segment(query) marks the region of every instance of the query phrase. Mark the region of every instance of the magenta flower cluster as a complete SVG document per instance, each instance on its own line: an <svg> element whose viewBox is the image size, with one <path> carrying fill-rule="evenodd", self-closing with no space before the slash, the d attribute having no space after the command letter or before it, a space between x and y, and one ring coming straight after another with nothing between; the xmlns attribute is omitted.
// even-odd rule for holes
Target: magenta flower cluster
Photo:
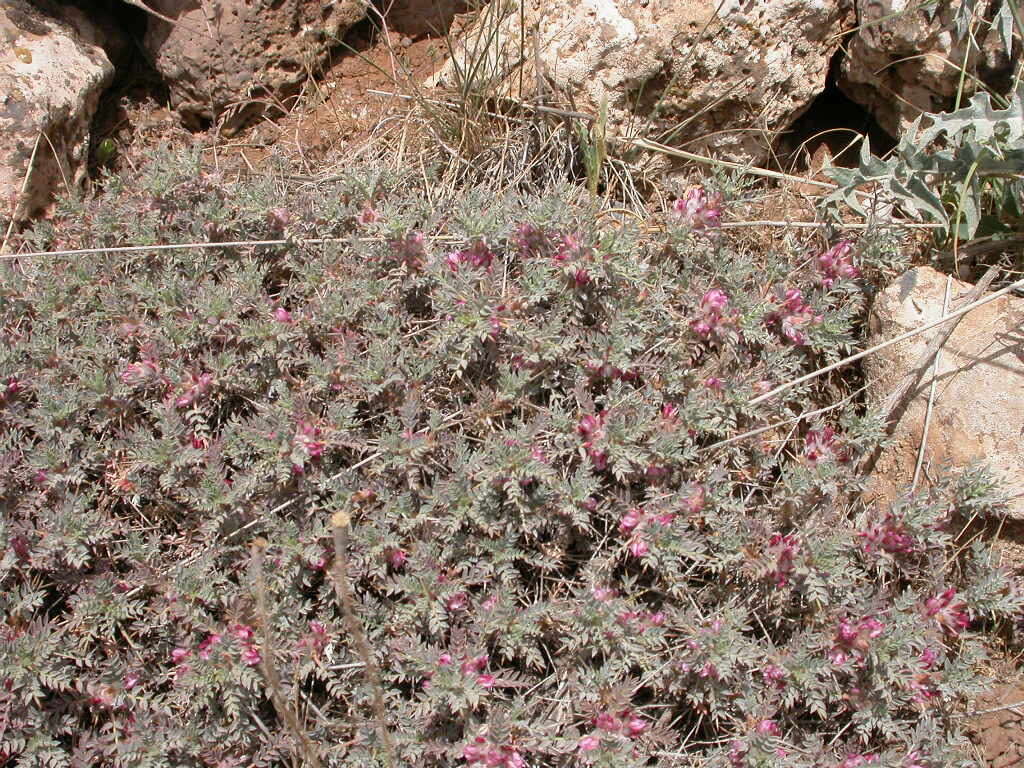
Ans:
<svg viewBox="0 0 1024 768"><path fill-rule="evenodd" d="M817 267L819 271L822 285L827 289L841 279L853 279L860 276L860 271L852 263L853 243L848 240L842 240L827 251L817 256Z"/></svg>
<svg viewBox="0 0 1024 768"><path fill-rule="evenodd" d="M446 261L448 267L454 272L458 272L461 266L467 266L478 269L489 270L496 256L484 240L480 239L474 241L468 248L447 254Z"/></svg>
<svg viewBox="0 0 1024 768"><path fill-rule="evenodd" d="M804 458L808 465L813 467L823 462L832 461L846 462L849 458L847 451L843 448L834 429L827 425L819 429L809 430L805 437Z"/></svg>
<svg viewBox="0 0 1024 768"><path fill-rule="evenodd" d="M777 587L782 587L788 584L795 569L795 560L800 550L800 543L796 536L775 534L770 537L767 552L769 556L774 562L774 566L769 576Z"/></svg>
<svg viewBox="0 0 1024 768"><path fill-rule="evenodd" d="M703 338L708 338L719 332L722 327L729 324L732 319L725 316L729 301L728 296L722 291L718 289L711 289L704 294L698 305L698 315L691 321L690 326L695 333Z"/></svg>
<svg viewBox="0 0 1024 768"><path fill-rule="evenodd" d="M605 423L608 411L600 411L594 414L585 414L580 420L577 426L577 432L585 438L583 446L595 469L600 471L606 469L608 459L607 452L596 447L595 443L601 441L605 436Z"/></svg>
<svg viewBox="0 0 1024 768"><path fill-rule="evenodd" d="M481 765L490 768L526 768L527 764L515 747L508 745L497 745L493 743L483 734L474 738L472 742L464 746L462 755L467 765Z"/></svg>
<svg viewBox="0 0 1024 768"><path fill-rule="evenodd" d="M701 185L689 188L685 195L674 202L672 209L674 214L682 224L691 228L701 230L720 226L722 210L722 200L720 194L716 193L709 194Z"/></svg>
<svg viewBox="0 0 1024 768"><path fill-rule="evenodd" d="M591 278L590 274L586 267L586 263L592 259L593 255L592 249L584 245L576 235L565 235L553 257L554 262L566 264L570 276L577 287L581 287L590 282Z"/></svg>
<svg viewBox="0 0 1024 768"><path fill-rule="evenodd" d="M228 629L230 633L238 643L240 650L240 661L249 666L256 666L261 662L262 658L254 642L254 633L252 627L237 622ZM182 646L172 649L170 656L172 663L176 666L175 677L178 678L188 673L191 669L191 665L187 663L192 654L192 650ZM220 633L209 633L197 646L195 650L198 658L205 661L211 658L215 648L219 646L224 636Z"/></svg>
<svg viewBox="0 0 1024 768"><path fill-rule="evenodd" d="M794 289L787 289L784 293L777 309L766 316L765 321L768 326L777 328L781 335L797 346L805 346L808 342L807 328L819 324L823 321L823 316L815 312L805 300L801 291Z"/></svg>
<svg viewBox="0 0 1024 768"><path fill-rule="evenodd" d="M489 655L485 654L474 656L467 656L462 658L459 664L459 670L464 677L472 677L479 686L486 690L492 690L497 684L497 678L492 674L485 672L489 663ZM439 656L437 663L439 667L448 667L453 665L454 661L450 653L444 653ZM423 689L429 689L431 674L423 683Z"/></svg>
<svg viewBox="0 0 1024 768"><path fill-rule="evenodd" d="M591 721L596 730L579 740L578 746L579 752L588 752L599 749L602 735L618 735L630 739L635 739L642 735L649 727L649 722L628 708L615 713L604 711L598 713Z"/></svg>
<svg viewBox="0 0 1024 768"><path fill-rule="evenodd" d="M856 621L846 617L840 620L834 639L834 644L828 655L833 664L840 666L852 661L858 664L862 663L871 646L871 641L882 635L885 629L884 624L875 617L869 616Z"/></svg>
<svg viewBox="0 0 1024 768"><path fill-rule="evenodd" d="M903 522L890 511L885 514L881 521L856 534L862 539L865 552L881 551L893 554L906 554L914 552L918 547L913 536L907 531Z"/></svg>
<svg viewBox="0 0 1024 768"><path fill-rule="evenodd" d="M207 396L212 386L213 380L212 374L208 373L198 374L190 373L189 378L184 393L175 398L174 403L177 408L182 408L190 406Z"/></svg>
<svg viewBox="0 0 1024 768"><path fill-rule="evenodd" d="M967 628L971 624L966 604L962 601L955 599L956 591L951 587L939 594L926 600L924 607L925 615L935 620L943 630L954 635Z"/></svg>

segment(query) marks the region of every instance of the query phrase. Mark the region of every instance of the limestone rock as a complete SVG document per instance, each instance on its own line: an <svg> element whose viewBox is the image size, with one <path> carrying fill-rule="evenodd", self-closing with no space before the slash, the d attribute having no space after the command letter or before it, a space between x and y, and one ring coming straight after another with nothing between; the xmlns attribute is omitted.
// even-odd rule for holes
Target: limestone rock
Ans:
<svg viewBox="0 0 1024 768"><path fill-rule="evenodd" d="M473 69L472 84L483 91L532 100L552 95L594 115L606 99L611 132L636 132L638 118L654 120L655 130L646 134L656 138L682 125L668 141L736 160L759 160L765 157L769 133L786 129L824 88L831 58L839 46L841 32L853 23L851 0L760 0L756 3L728 0L720 5L702 0L584 0L572 3L553 3L542 0L521 0L503 5L494 0L466 32L452 58L427 84L460 87L461 74Z"/></svg>
<svg viewBox="0 0 1024 768"><path fill-rule="evenodd" d="M995 85L1010 75L1013 63L1003 47L998 32L980 21L976 27L980 47L958 40L955 34L955 14L965 0L956 0L927 7L904 0L856 0L859 29L850 39L837 82L841 90L872 113L883 129L895 137L923 111L938 112L951 108L959 86L961 65L966 59L969 76L966 87L972 88L970 75Z"/></svg>
<svg viewBox="0 0 1024 768"><path fill-rule="evenodd" d="M49 205L55 191L64 191L64 185L75 186L84 175L89 146L90 126L101 93L113 78L113 66L97 43L102 33L92 29L86 20L76 15L72 23L44 13L25 0L7 0L0 8L0 37L4 43L0 57L0 133L4 138L5 151L0 159L0 221L13 214L15 221L24 221ZM20 195L27 171L28 175L24 195ZM35 159L30 170L28 164L35 148Z"/></svg>
<svg viewBox="0 0 1024 768"><path fill-rule="evenodd" d="M1010 513L1015 519L1024 519L1024 299L1006 295L967 314L942 349L925 459L935 475L946 462L959 469L976 460L985 461L1011 496ZM946 277L930 267L920 267L906 273L878 296L870 315L871 345L941 317ZM930 367L915 389L913 398L898 424L891 447L885 450L876 464L870 495L887 502L911 484L922 432L932 376ZM864 369L871 384L872 400L884 399L923 354L933 330L886 349L867 358ZM950 294L950 310L956 310L972 286L954 280Z"/></svg>
<svg viewBox="0 0 1024 768"><path fill-rule="evenodd" d="M175 20L172 24L151 14L143 44L154 66L167 82L172 103L187 124L197 126L224 116L222 130L229 134L271 105L293 96L310 73L320 70L332 48L338 46L347 30L365 16L365 4L360 0L336 0L327 4L318 0L285 0L276 2L245 0L149 0L148 7L163 17Z"/></svg>

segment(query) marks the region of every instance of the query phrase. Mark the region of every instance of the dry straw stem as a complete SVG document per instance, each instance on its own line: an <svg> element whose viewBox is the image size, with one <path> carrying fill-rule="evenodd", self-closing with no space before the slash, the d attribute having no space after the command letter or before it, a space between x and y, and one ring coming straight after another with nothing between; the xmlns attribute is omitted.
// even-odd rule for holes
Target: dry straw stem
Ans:
<svg viewBox="0 0 1024 768"><path fill-rule="evenodd" d="M972 302L956 311L867 349L781 385L749 401L748 405L753 406L770 399L781 393L824 374L866 357L888 347L920 334L945 323L959 318L976 309L1016 290L1024 288L1024 279L1020 279L982 299Z"/></svg>
<svg viewBox="0 0 1024 768"><path fill-rule="evenodd" d="M395 747L388 729L382 683L379 670L368 643L360 620L357 614L348 573L348 528L351 522L350 517L346 512L338 511L331 517L331 522L335 552L334 584L348 631L354 643L356 651L363 665L364 671L372 692L372 702L379 738L384 750L384 763L390 768L398 768Z"/></svg>
<svg viewBox="0 0 1024 768"><path fill-rule="evenodd" d="M260 657L260 668L267 682L272 701L278 714L285 722L297 742L297 748L305 762L313 768L320 768L321 764L318 753L299 721L297 713L286 702L283 695L281 681L275 665L275 648L273 642L273 631L267 606L265 582L263 574L263 564L267 541L261 538L255 540L251 545L250 576L256 592L256 606L263 637L263 648Z"/></svg>
<svg viewBox="0 0 1024 768"><path fill-rule="evenodd" d="M958 325L960 320L951 323L948 327L936 335L946 337L935 351L927 407L911 489L912 493L917 487L925 457L928 433L933 412L935 393L941 357L942 346ZM950 290L952 282L952 277L947 275L942 312L944 316L948 311ZM996 270L992 269L988 272L994 276Z"/></svg>

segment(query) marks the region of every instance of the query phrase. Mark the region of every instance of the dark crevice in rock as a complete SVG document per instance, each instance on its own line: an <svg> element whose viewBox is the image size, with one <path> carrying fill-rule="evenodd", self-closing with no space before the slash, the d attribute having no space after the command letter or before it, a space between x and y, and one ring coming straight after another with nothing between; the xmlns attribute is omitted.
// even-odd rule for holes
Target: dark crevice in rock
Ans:
<svg viewBox="0 0 1024 768"><path fill-rule="evenodd" d="M854 141L857 135L867 135L874 155L883 155L895 148L896 140L884 130L870 113L843 93L837 84L843 53L841 48L832 58L825 88L779 140L775 149L782 170L790 172L805 172L808 168L808 160L824 144L832 158L834 164L848 167L857 166L860 150L860 141Z"/></svg>
<svg viewBox="0 0 1024 768"><path fill-rule="evenodd" d="M117 0L108 0L92 5L91 15L96 22L106 24L110 37L118 39L115 45L103 46L115 68L114 80L101 97L92 123L89 173L94 177L105 165L97 148L107 140L117 143L132 141L136 128L132 122L132 114L146 108L169 108L169 95L167 86L160 74L152 67L141 44L151 18L140 9Z"/></svg>

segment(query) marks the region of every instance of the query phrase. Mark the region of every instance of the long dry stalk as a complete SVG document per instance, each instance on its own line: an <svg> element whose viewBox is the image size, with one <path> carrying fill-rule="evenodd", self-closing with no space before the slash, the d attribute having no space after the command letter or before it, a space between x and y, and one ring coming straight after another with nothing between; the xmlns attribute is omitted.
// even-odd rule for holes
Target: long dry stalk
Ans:
<svg viewBox="0 0 1024 768"><path fill-rule="evenodd" d="M360 620L358 616L349 578L347 552L350 517L344 512L337 512L332 516L331 521L335 551L335 563L333 571L335 589L347 628L361 662L372 693L372 703L379 738L384 750L384 764L392 768L397 767L396 752L387 723L382 684L379 670L368 643Z"/></svg>
<svg viewBox="0 0 1024 768"><path fill-rule="evenodd" d="M271 699L278 714L283 720L297 742L297 748L306 764L314 768L320 768L321 764L318 753L301 724L295 710L285 701L280 677L277 671L273 634L267 602L263 566L264 557L267 544L264 539L256 539L251 546L250 577L255 588L256 606L262 637L262 649L259 666L267 683Z"/></svg>

